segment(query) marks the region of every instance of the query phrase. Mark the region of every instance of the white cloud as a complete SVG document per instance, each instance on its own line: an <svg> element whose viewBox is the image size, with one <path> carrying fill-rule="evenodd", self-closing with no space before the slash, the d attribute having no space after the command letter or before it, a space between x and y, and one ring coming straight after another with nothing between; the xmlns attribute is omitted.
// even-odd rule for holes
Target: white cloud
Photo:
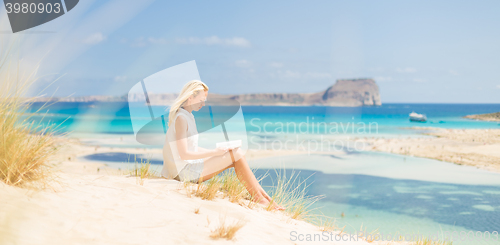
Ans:
<svg viewBox="0 0 500 245"><path fill-rule="evenodd" d="M93 45L101 42L105 40L106 38L102 33L98 32L96 32L86 37L83 41L83 43Z"/></svg>
<svg viewBox="0 0 500 245"><path fill-rule="evenodd" d="M180 44L194 44L215 45L235 46L238 47L250 47L251 45L250 41L246 39L241 37L225 38L220 38L216 36L209 36L211 37L200 38L196 37L182 38L176 38L176 42Z"/></svg>
<svg viewBox="0 0 500 245"><path fill-rule="evenodd" d="M417 71L416 68L408 67L406 68L397 68L396 71L400 73L415 73Z"/></svg>
<svg viewBox="0 0 500 245"><path fill-rule="evenodd" d="M284 64L279 62L273 62L269 63L269 66L275 68L280 68L284 67Z"/></svg>
<svg viewBox="0 0 500 245"><path fill-rule="evenodd" d="M248 67L252 65L252 62L251 62L247 60L237 60L236 62L235 60L235 65L239 67Z"/></svg>
<svg viewBox="0 0 500 245"><path fill-rule="evenodd" d="M375 79L375 81L383 82L392 81L393 79L393 78L389 76L387 77L377 77L373 78Z"/></svg>
<svg viewBox="0 0 500 245"><path fill-rule="evenodd" d="M499 89L500 89L500 85L497 85L496 88Z"/></svg>
<svg viewBox="0 0 500 245"><path fill-rule="evenodd" d="M220 38L216 36L209 36L211 37L200 38L196 37L182 38L177 38L176 37L174 41L170 41L164 38L148 37L149 38L139 37L130 41L126 39L122 39L121 42L130 44L131 47L143 47L150 44L154 44L163 45L171 43L183 44L204 45L221 45L225 46L246 47L250 47L251 45L249 41L244 38L239 37L227 38Z"/></svg>
<svg viewBox="0 0 500 245"><path fill-rule="evenodd" d="M164 38L159 38L151 37L147 38L141 37L139 37L129 41L130 40L124 39L120 40L121 43L128 44L132 47L144 47L147 45L152 44L156 44L161 45L168 44L168 41Z"/></svg>
<svg viewBox="0 0 500 245"><path fill-rule="evenodd" d="M300 72L296 72L289 70L284 71L286 72L281 72L281 71L279 72L283 77L288 78L301 78L301 74Z"/></svg>
<svg viewBox="0 0 500 245"><path fill-rule="evenodd" d="M148 40L151 44L167 44L168 42L167 40L163 38L159 38L149 37Z"/></svg>
<svg viewBox="0 0 500 245"><path fill-rule="evenodd" d="M455 70L450 69L449 72L450 74L456 76L460 74Z"/></svg>
<svg viewBox="0 0 500 245"><path fill-rule="evenodd" d="M133 47L143 47L147 45L148 44L147 40L143 37L138 37L140 38L137 38L130 42L130 46Z"/></svg>
<svg viewBox="0 0 500 245"><path fill-rule="evenodd" d="M115 82L125 82L127 80L127 76L116 76L114 79Z"/></svg>

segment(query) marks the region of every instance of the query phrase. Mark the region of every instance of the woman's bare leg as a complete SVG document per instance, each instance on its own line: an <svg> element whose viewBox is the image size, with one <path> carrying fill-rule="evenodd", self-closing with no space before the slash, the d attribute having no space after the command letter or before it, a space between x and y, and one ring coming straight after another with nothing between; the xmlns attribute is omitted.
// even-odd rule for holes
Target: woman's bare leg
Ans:
<svg viewBox="0 0 500 245"><path fill-rule="evenodd" d="M240 148L235 151L233 151L233 155L236 161L233 164L231 156L229 152L221 156L217 156L209 158L205 161L204 168L202 174L202 182L209 179L228 168L233 167L235 168L235 171L238 178L245 186L248 191L256 200L258 202L267 206L271 200L271 199L258 182L248 164ZM282 209L284 208L278 205L277 209Z"/></svg>
<svg viewBox="0 0 500 245"><path fill-rule="evenodd" d="M240 149L235 150L237 151L233 151L233 155L235 159L234 164L230 152L227 152L226 154L209 158L204 162L204 168L201 175L202 181L208 180L209 179L223 171L234 166L236 174L238 178L245 186L248 192L260 203L264 204L269 201L261 194L260 187L254 176L252 171L249 168Z"/></svg>
<svg viewBox="0 0 500 245"><path fill-rule="evenodd" d="M254 188L255 192L257 192L259 198L262 197L263 199L257 199L257 203L258 202L265 205L269 205L269 204L272 200L259 183L251 169L249 167L245 157L243 155L234 165L235 171L237 175L239 174L246 177L247 181L251 181L251 188ZM284 210L284 207L274 204L273 207L279 210ZM249 190L248 186L246 190ZM243 178L240 178L240 182L241 180Z"/></svg>
<svg viewBox="0 0 500 245"><path fill-rule="evenodd" d="M211 178L225 170L235 166L235 165L233 162L232 164L221 170L217 172L203 176L201 180L201 182L203 182ZM272 199L265 191L260 184L259 184L258 188L261 195L265 198L270 202ZM207 158L208 159L211 157ZM235 171L236 173L236 170ZM257 182L258 184L258 181Z"/></svg>

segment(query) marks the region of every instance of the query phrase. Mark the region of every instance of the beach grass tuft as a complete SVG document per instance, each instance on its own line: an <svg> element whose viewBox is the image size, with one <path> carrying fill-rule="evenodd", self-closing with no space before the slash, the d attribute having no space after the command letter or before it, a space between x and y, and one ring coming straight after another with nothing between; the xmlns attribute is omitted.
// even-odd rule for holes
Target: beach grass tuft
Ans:
<svg viewBox="0 0 500 245"><path fill-rule="evenodd" d="M380 233L378 229L378 228L370 232L367 232L367 227L365 226L363 230L363 226L362 224L359 230L361 233L357 235L359 235L368 242L370 243L376 240L379 235L380 237Z"/></svg>
<svg viewBox="0 0 500 245"><path fill-rule="evenodd" d="M338 228L336 224L336 219L333 217L327 217L325 216L321 219L320 220L318 225L321 231L330 232L337 230Z"/></svg>
<svg viewBox="0 0 500 245"><path fill-rule="evenodd" d="M317 201L324 197L322 196L308 196L306 189L310 184L306 184L306 181L310 176L302 180L298 177L300 172L295 172L295 170L291 170L289 178L286 174L286 169L280 169L279 171L275 170L277 178L276 179L277 183L272 185L271 196L272 201L266 208L269 212L273 207L273 203L277 203L285 208L285 212L293 219L310 221L318 215L312 213L316 208L310 207Z"/></svg>
<svg viewBox="0 0 500 245"><path fill-rule="evenodd" d="M243 199L250 200L251 196L246 189L244 184L238 178L234 170L235 169L229 169L220 174L221 182L221 189L225 194L225 196L229 198L229 202L238 203Z"/></svg>
<svg viewBox="0 0 500 245"><path fill-rule="evenodd" d="M194 192L194 195L204 200L212 200L216 197L219 192L222 185L222 178L217 175L202 184L199 184Z"/></svg>
<svg viewBox="0 0 500 245"><path fill-rule="evenodd" d="M271 203L264 208L268 211L273 210L273 205L276 203L285 207L285 211L291 218L299 220L309 220L317 215L311 213L316 208L311 208L311 205L323 196L308 196L306 192L307 185L306 182L307 178L303 180L298 178L298 173L292 170L289 178L286 174L285 169L276 171L277 179L277 183L271 187ZM186 181L182 183L188 197L194 195L205 200L212 200L216 197L218 193L223 193L224 197L228 197L231 202L240 203L244 200L248 200L247 208L253 208L257 205L254 199L248 192L243 183L241 183L233 169L227 169L208 180L199 184L193 189L193 183ZM259 183L268 175L266 174L257 179Z"/></svg>
<svg viewBox="0 0 500 245"><path fill-rule="evenodd" d="M136 155L134 155L134 168L130 170L129 171L130 176L137 177L139 185L143 185L145 179L149 179L160 178L160 176L157 170L153 170L151 164L151 159L149 158L146 160L142 159L141 158L139 162Z"/></svg>
<svg viewBox="0 0 500 245"><path fill-rule="evenodd" d="M213 239L219 239L223 238L228 240L232 240L234 237L237 231L241 229L245 224L242 220L238 220L237 222L230 224L226 224L226 218L221 218L220 216L220 221L218 225L212 230L211 231L210 237Z"/></svg>
<svg viewBox="0 0 500 245"><path fill-rule="evenodd" d="M195 185L194 184L188 181L183 181L182 183L181 181L182 187L185 191L188 198L191 198L194 192L193 188L191 188ZM181 189L180 187L179 189Z"/></svg>
<svg viewBox="0 0 500 245"><path fill-rule="evenodd" d="M223 193L224 197L228 197L229 201L236 203L240 203L243 199L250 200L251 198L243 183L240 182L235 173L233 169L228 169L215 176L210 179L199 184L193 189L192 186L196 185L188 181L183 181L183 186L186 191L187 196L190 197L194 194L195 196L200 197L205 200L213 200L219 193Z"/></svg>
<svg viewBox="0 0 500 245"><path fill-rule="evenodd" d="M33 98L29 99L26 98L26 93L29 87L37 80L33 78L36 72L36 70L25 76L19 75L18 72L12 75L9 71L13 69L2 60L0 63L0 78L1 82L0 87L0 180L8 185L24 187L30 186L45 187L50 179L52 166L48 163L52 156L54 156L58 149L54 135L56 131L56 126L50 125L45 127L40 121L36 123L33 117L42 109L45 108L46 104L35 112L31 113L28 111L33 103Z"/></svg>

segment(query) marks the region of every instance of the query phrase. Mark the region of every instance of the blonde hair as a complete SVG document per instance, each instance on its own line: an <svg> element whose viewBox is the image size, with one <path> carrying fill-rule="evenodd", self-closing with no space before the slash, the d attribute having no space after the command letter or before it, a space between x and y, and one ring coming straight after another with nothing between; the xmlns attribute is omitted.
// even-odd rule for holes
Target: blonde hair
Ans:
<svg viewBox="0 0 500 245"><path fill-rule="evenodd" d="M168 126L170 126L174 119L180 107L184 105L187 100L190 96L197 96L199 92L203 91L207 91L209 90L208 86L204 83L198 80L192 80L185 84L182 89L180 93L171 106L169 111L169 115Z"/></svg>

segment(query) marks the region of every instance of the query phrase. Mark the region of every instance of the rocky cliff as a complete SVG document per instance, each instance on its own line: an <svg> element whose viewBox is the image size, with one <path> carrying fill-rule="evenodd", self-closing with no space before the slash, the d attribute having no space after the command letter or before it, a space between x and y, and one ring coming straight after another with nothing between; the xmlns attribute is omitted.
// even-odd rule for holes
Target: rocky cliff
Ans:
<svg viewBox="0 0 500 245"><path fill-rule="evenodd" d="M313 105L328 106L368 106L381 105L381 103L378 86L373 79L338 79L335 84L322 91L314 93L259 93L249 94L227 95L218 94L209 92L208 101L237 100L242 105L267 105L290 106L309 106ZM105 96L89 96L57 99L60 101L85 102L100 101L126 101L128 98L132 101L144 101L144 93L139 93L121 97ZM170 105L176 98L178 94L159 94L149 93L148 95L152 105ZM36 100L43 101L43 98Z"/></svg>
<svg viewBox="0 0 500 245"><path fill-rule="evenodd" d="M378 86L373 79L348 79L344 80L338 80L334 85L330 87L323 93L321 98L325 105L329 105L333 106L340 105L346 105L346 104L355 106L372 105L381 105L379 90Z"/></svg>
<svg viewBox="0 0 500 245"><path fill-rule="evenodd" d="M209 93L208 99L213 98L217 99L222 98L238 100L243 105L291 105L304 106L313 105L336 106L366 106L381 105L381 103L378 86L373 79L344 79L340 80L337 80L335 84L331 86L324 91L313 93L263 93L251 94L229 95L222 95Z"/></svg>

